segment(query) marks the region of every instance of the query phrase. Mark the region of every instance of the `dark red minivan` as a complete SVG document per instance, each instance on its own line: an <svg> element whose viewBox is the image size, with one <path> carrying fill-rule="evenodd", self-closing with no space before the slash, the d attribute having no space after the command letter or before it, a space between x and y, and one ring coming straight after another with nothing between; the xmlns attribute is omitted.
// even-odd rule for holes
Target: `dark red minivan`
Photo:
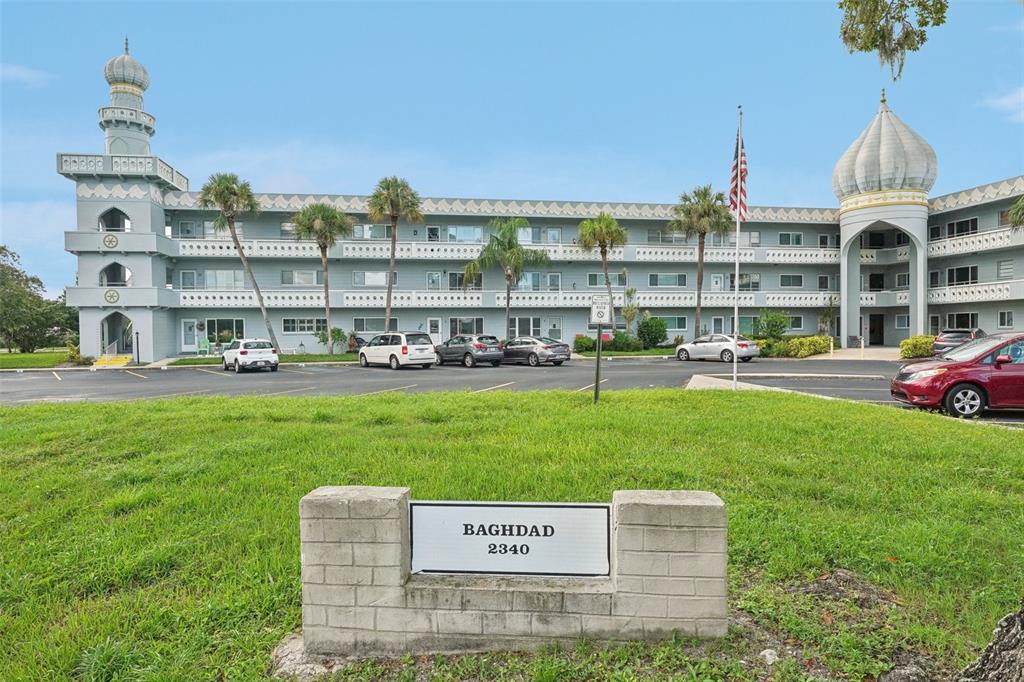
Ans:
<svg viewBox="0 0 1024 682"><path fill-rule="evenodd" d="M1024 409L1024 333L1010 332L976 339L947 352L935 360L905 365L891 382L891 396L897 401L924 408L944 408L949 414L959 417L973 417L988 409Z"/></svg>

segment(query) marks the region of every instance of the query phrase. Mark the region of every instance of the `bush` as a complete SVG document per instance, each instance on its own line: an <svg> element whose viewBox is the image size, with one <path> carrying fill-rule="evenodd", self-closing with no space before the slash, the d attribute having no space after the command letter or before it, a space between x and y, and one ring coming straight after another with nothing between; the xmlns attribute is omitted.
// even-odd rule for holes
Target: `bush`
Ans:
<svg viewBox="0 0 1024 682"><path fill-rule="evenodd" d="M574 352L578 353L593 352L596 348L596 340L590 337L581 335L577 335L574 340L573 347Z"/></svg>
<svg viewBox="0 0 1024 682"><path fill-rule="evenodd" d="M787 355L790 357L801 358L805 358L810 356L829 352L831 337L827 336L809 336L807 337L795 338L788 341Z"/></svg>
<svg viewBox="0 0 1024 682"><path fill-rule="evenodd" d="M80 366L88 366L92 365L94 361L92 357L82 355L80 351L80 346L76 344L74 345L68 343L67 350L67 356L66 361L69 363Z"/></svg>
<svg viewBox="0 0 1024 682"><path fill-rule="evenodd" d="M676 346L680 345L684 343L685 343L685 337L682 335L676 335L673 340L673 345Z"/></svg>
<svg viewBox="0 0 1024 682"><path fill-rule="evenodd" d="M788 341L784 339L766 339L759 342L760 352L760 357L787 357L788 351Z"/></svg>
<svg viewBox="0 0 1024 682"><path fill-rule="evenodd" d="M900 342L899 347L901 358L920 358L931 357L933 353L934 337L929 335L920 335L916 336L912 336Z"/></svg>
<svg viewBox="0 0 1024 682"><path fill-rule="evenodd" d="M638 325L637 330L637 335L644 349L655 347L667 340L667 324L663 319L655 317L646 316Z"/></svg>
<svg viewBox="0 0 1024 682"><path fill-rule="evenodd" d="M769 309L760 312L757 328L757 334L768 339L777 340L782 338L790 328L790 316L787 312L779 310Z"/></svg>
<svg viewBox="0 0 1024 682"><path fill-rule="evenodd" d="M639 351L644 349L644 344L640 339L631 335L621 332L616 331L611 341L607 345L607 350L620 352Z"/></svg>

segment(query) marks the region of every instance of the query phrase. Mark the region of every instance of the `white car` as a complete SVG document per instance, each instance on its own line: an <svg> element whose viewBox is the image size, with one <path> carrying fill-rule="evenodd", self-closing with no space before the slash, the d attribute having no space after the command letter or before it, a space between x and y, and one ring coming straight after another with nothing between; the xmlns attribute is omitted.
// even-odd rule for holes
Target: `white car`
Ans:
<svg viewBox="0 0 1024 682"><path fill-rule="evenodd" d="M688 343L679 344L676 348L676 356L678 360L683 361L698 359L713 359L731 363L733 359L733 349L734 341L732 335L714 334L706 334ZM759 356L759 347L756 342L740 334L735 343L738 359L743 362L748 362L753 358Z"/></svg>
<svg viewBox="0 0 1024 682"><path fill-rule="evenodd" d="M396 370L407 365L415 365L425 368L433 366L435 359L435 348L429 335L423 332L407 332L401 333L383 334L376 336L368 343L361 347L359 353L359 363L363 368L373 364L387 365Z"/></svg>
<svg viewBox="0 0 1024 682"><path fill-rule="evenodd" d="M223 352L222 358L223 364L222 368L225 372L232 368L237 373L249 369L269 368L273 372L278 371L279 359L277 351L269 340L261 339L236 339L229 344Z"/></svg>

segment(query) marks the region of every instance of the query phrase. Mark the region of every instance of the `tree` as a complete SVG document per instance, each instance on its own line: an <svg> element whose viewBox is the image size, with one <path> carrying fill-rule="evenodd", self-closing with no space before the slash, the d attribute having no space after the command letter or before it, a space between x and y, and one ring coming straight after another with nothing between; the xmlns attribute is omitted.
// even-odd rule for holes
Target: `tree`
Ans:
<svg viewBox="0 0 1024 682"><path fill-rule="evenodd" d="M505 324L505 333L508 333L510 326L510 308L512 287L517 286L527 267L547 266L551 261L544 250L523 247L519 242L518 237L519 230L529 228L529 222L523 218L494 218L487 224L491 231L487 244L483 247L477 258L467 263L464 269L464 286L468 287L470 283L478 278L484 269L496 267L502 271L506 287Z"/></svg>
<svg viewBox="0 0 1024 682"><path fill-rule="evenodd" d="M1010 224L1014 232L1015 231L1024 228L1024 195L1021 195L1009 210L1009 218Z"/></svg>
<svg viewBox="0 0 1024 682"><path fill-rule="evenodd" d="M682 193L679 202L673 209L673 218L666 226L669 231L682 233L688 240L695 235L698 237L695 322L694 327L695 337L701 333L701 312L705 246L707 235L725 235L729 233L733 225L731 216L725 202L724 193L713 191L712 185L697 186L692 193ZM737 288L739 283L734 284Z"/></svg>
<svg viewBox="0 0 1024 682"><path fill-rule="evenodd" d="M586 219L579 224L578 245L585 251L590 252L595 248L599 249L609 300L609 320L613 330L615 322L614 302L609 274L608 259L608 253L610 249L624 245L628 237L627 233L609 213L602 212L594 219Z"/></svg>
<svg viewBox="0 0 1024 682"><path fill-rule="evenodd" d="M844 44L850 52L876 52L881 65L889 65L893 81L898 80L901 76L907 52L919 50L927 39L926 28L937 27L944 23L949 0L839 0L839 8L845 13L839 31Z"/></svg>
<svg viewBox="0 0 1024 682"><path fill-rule="evenodd" d="M242 264L245 275L251 284L267 329L269 339L275 348L280 349L262 294L237 234L236 225L237 217L244 214L258 215L260 208L259 202L252 190L249 182L240 180L235 173L216 173L211 176L201 189L198 200L198 205L203 208L214 208L218 210L218 214L214 221L214 226L217 231L228 230Z"/></svg>
<svg viewBox="0 0 1024 682"><path fill-rule="evenodd" d="M29 275L21 269L19 256L5 246L0 245L0 339L10 352L17 347L24 352L34 352L35 347L26 350L21 344L26 342L32 347L31 339L35 334L29 331L39 328L40 312L44 305L42 281L37 277Z"/></svg>
<svg viewBox="0 0 1024 682"><path fill-rule="evenodd" d="M322 203L315 203L304 208L292 217L296 239L315 241L320 252L323 274L323 289L326 325L327 330L333 330L331 324L329 290L328 252L337 242L338 238L350 236L353 232L354 222L352 218L333 207ZM333 355L335 342L340 341L342 337L336 338L334 334L324 334L329 355Z"/></svg>
<svg viewBox="0 0 1024 682"><path fill-rule="evenodd" d="M632 333L633 324L640 315L640 311L639 307L636 303L636 297L637 291L634 287L625 288L624 295L624 303L620 311L626 325L626 330L627 334Z"/></svg>
<svg viewBox="0 0 1024 682"><path fill-rule="evenodd" d="M390 331L393 286L395 277L395 266L397 229L399 218L411 223L422 222L421 199L405 179L392 176L380 179L368 201L368 218L375 222L387 219L391 227L389 265L388 272L385 315L385 331Z"/></svg>
<svg viewBox="0 0 1024 682"><path fill-rule="evenodd" d="M645 311L644 318L638 326L637 335L643 344L644 349L654 348L668 339L667 324L664 319L652 316L649 311Z"/></svg>
<svg viewBox="0 0 1024 682"><path fill-rule="evenodd" d="M766 309L761 311L758 319L757 334L762 337L773 340L781 339L789 329L791 319L788 312L775 309Z"/></svg>

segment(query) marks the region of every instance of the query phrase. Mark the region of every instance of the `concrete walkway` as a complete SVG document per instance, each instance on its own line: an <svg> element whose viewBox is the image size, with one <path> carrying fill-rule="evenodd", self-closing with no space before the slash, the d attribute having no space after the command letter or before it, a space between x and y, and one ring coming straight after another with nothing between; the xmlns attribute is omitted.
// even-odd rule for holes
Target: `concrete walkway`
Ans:
<svg viewBox="0 0 1024 682"><path fill-rule="evenodd" d="M694 390L721 389L732 390L732 380L728 379L718 378L705 375L693 375L686 386L686 390ZM760 385L738 381L736 386L740 390L752 390L786 392L793 392L784 389Z"/></svg>

